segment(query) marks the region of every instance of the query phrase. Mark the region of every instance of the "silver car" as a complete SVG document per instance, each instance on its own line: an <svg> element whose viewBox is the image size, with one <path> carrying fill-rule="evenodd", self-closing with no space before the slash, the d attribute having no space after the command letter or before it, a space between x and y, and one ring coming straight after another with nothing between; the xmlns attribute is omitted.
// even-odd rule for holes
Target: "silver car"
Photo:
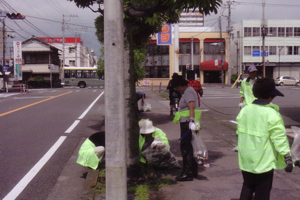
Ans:
<svg viewBox="0 0 300 200"><path fill-rule="evenodd" d="M294 77L288 76L279 76L281 77L277 77L275 80L275 84L278 85L282 86L285 85L297 85L298 87L299 83L299 80L295 79Z"/></svg>

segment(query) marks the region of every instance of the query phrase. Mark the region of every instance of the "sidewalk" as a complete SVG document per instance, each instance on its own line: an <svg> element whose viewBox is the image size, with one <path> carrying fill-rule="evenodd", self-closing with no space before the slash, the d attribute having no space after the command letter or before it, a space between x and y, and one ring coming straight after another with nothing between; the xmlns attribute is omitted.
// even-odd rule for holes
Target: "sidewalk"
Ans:
<svg viewBox="0 0 300 200"><path fill-rule="evenodd" d="M175 178L181 171L177 169L167 171L166 176L171 180L171 184L162 188L158 191L151 194L152 199L163 200L238 200L242 185L243 180L238 165L238 161L237 152L231 151L237 142L237 138L234 126L229 126L218 121L203 112L200 122L201 126L200 134L208 149L209 153L209 168L198 167L199 176L192 181L184 182L176 182ZM81 143L80 143L69 160L52 192L49 196L47 200L63 200L67 199L98 200L103 200L105 195L92 195L92 189L97 179L97 171L87 169L76 164L77 153ZM137 91L142 91L146 93L146 97L145 102L151 104L151 111L140 113L139 118L142 119L148 118L153 121L154 125L161 129L166 133L170 143L171 151L177 158L182 166L182 159L179 145L180 129L179 125L172 122L173 118L169 116L169 101L164 99L160 96L153 92L150 87L137 87ZM300 168L295 168L292 174L285 173L284 170L274 172L273 188L271 192L271 200L287 199L292 200L299 199L300 184L299 180L300 172ZM158 87L153 89L158 92Z"/></svg>

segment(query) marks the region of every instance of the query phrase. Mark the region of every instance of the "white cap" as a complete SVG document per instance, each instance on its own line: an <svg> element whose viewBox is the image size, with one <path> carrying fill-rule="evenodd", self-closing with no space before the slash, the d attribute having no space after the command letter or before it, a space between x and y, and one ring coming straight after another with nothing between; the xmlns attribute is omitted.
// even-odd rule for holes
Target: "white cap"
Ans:
<svg viewBox="0 0 300 200"><path fill-rule="evenodd" d="M149 134L154 132L155 131L155 127L153 125L152 121L148 120L144 120L141 125L140 133L143 134Z"/></svg>

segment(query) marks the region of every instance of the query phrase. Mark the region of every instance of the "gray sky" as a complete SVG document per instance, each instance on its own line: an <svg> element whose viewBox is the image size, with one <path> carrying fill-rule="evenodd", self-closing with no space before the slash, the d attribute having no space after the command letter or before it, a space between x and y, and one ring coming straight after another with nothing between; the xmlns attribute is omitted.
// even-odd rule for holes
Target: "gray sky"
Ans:
<svg viewBox="0 0 300 200"><path fill-rule="evenodd" d="M0 3L0 9L9 12L18 12L26 16L26 20L11 20L7 18L4 20L7 26L18 33L15 39L8 39L8 46L12 46L12 40L19 40L23 41L29 38L33 35L40 37L62 37L62 26L63 14L67 16L74 15L78 15L78 17L65 17L66 23L70 23L70 25L66 26L65 37L75 37L75 32L80 34L85 46L88 46L90 50L94 49L97 56L99 57L99 53L100 45L95 35L94 20L98 15L98 13L94 13L88 8L85 9L77 8L74 2L70 2L66 0L2 0ZM300 0L265 0L265 19L300 19ZM240 22L243 19L262 19L262 4L263 0L237 0L232 3L231 17L232 23ZM219 11L217 15L213 14L205 17L205 26L214 26L218 29L218 18L223 12L222 23L222 29L225 30L227 25L227 20L228 10L223 6ZM222 0L225 3L229 0ZM22 36L21 38L18 34Z"/></svg>
<svg viewBox="0 0 300 200"><path fill-rule="evenodd" d="M231 9L231 19L232 23L237 23L244 19L262 19L262 15L263 11L262 2L265 2L265 19L300 19L300 0L284 0L286 1L278 0L234 0L236 1L231 0L232 4ZM221 14L222 16L222 29L226 31L227 24L228 8L226 8L223 5L219 10L218 14L212 14L205 17L205 26L212 26L218 28L218 19ZM230 0L223 0L223 4L225 4Z"/></svg>
<svg viewBox="0 0 300 200"><path fill-rule="evenodd" d="M0 3L0 9L10 13L15 12L20 13L26 17L26 20L11 20L7 17L5 20L6 27L8 31L13 30L16 37L13 39L8 38L8 46L12 46L12 41L15 40L23 41L34 35L38 37L62 37L62 25L63 15L65 15L65 23L70 23L65 25L65 37L75 37L75 33L80 34L84 46L88 46L89 50L94 49L99 59L100 45L95 35L94 20L100 13L94 13L88 8L84 9L76 7L75 3L64 0L2 0ZM72 15L76 15L79 17L69 17Z"/></svg>

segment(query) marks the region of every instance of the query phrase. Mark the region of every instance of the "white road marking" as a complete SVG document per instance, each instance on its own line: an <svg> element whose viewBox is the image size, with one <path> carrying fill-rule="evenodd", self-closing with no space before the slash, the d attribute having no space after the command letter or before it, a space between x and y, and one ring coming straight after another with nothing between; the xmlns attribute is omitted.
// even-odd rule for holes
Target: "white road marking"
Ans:
<svg viewBox="0 0 300 200"><path fill-rule="evenodd" d="M16 199L19 195L25 188L29 183L36 175L46 163L52 156L64 141L66 138L66 136L61 136L57 141L48 151L35 165L19 182L4 198L3 200L12 200Z"/></svg>
<svg viewBox="0 0 300 200"><path fill-rule="evenodd" d="M88 113L86 112L90 112L89 111L92 107L97 101L104 93L103 91L91 104L82 114L78 119L80 120L81 119Z"/></svg>
<svg viewBox="0 0 300 200"><path fill-rule="evenodd" d="M233 120L229 120L229 122L236 124L239 124L237 122Z"/></svg>
<svg viewBox="0 0 300 200"><path fill-rule="evenodd" d="M80 120L75 120L73 124L64 132L67 133L71 133L74 128L79 124Z"/></svg>
<svg viewBox="0 0 300 200"><path fill-rule="evenodd" d="M204 109L200 109L201 112L208 112L210 110Z"/></svg>

